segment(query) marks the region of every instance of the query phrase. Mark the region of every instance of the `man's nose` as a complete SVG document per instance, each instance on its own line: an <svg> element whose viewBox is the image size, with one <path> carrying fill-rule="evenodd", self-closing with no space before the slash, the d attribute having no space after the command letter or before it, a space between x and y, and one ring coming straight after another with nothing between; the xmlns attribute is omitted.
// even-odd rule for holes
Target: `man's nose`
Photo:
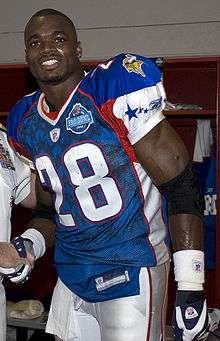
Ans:
<svg viewBox="0 0 220 341"><path fill-rule="evenodd" d="M55 48L54 42L50 40L44 40L41 44L41 48L42 50L47 51L51 50Z"/></svg>

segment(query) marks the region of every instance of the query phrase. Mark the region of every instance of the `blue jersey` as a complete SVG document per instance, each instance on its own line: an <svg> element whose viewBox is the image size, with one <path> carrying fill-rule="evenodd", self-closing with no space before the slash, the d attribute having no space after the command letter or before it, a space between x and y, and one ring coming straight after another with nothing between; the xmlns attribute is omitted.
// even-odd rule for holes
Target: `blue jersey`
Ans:
<svg viewBox="0 0 220 341"><path fill-rule="evenodd" d="M161 81L160 72L153 62L141 56L126 54L121 54L103 64L98 65L96 69L88 73L67 99L60 112L50 113L43 93L38 91L21 99L12 110L9 116L9 139L17 150L32 161L39 174L42 184L51 190L56 211L56 239L55 264L60 278L72 291L88 301L100 301L125 296L138 294L138 276L140 267L161 264L169 258L164 240L166 231L161 212L161 198L159 192L135 157L133 145L164 119L162 112L165 100L165 94Z"/></svg>

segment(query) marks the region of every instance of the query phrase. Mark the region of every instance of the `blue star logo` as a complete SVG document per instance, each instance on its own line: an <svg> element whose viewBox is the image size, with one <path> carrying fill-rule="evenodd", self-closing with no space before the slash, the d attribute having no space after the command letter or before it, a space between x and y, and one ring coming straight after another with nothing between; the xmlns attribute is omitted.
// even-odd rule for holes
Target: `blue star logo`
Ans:
<svg viewBox="0 0 220 341"><path fill-rule="evenodd" d="M136 107L134 110L131 109L129 105L128 104L128 109L125 114L128 115L130 121L132 117L137 118L137 115L136 114L138 110L137 109Z"/></svg>
<svg viewBox="0 0 220 341"><path fill-rule="evenodd" d="M144 107L140 109L140 111L146 114L147 114L149 110L147 109L149 108Z"/></svg>

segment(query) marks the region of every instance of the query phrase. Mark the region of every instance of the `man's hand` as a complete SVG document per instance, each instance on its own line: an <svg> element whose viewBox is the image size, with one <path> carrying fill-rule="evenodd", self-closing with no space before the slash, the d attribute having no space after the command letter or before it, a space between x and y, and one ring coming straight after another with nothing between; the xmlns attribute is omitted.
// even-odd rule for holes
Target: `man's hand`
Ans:
<svg viewBox="0 0 220 341"><path fill-rule="evenodd" d="M203 291L184 291L178 290L176 299L175 308L173 315L173 325L175 341L194 341L199 340L203 341L207 339L209 333L210 325L210 318L208 314L205 297Z"/></svg>
<svg viewBox="0 0 220 341"><path fill-rule="evenodd" d="M9 252L8 254L4 253L5 257L4 267L0 267L0 272L8 277L12 282L17 283L22 283L26 281L29 277L29 275L33 267L35 257L34 257L32 249L32 242L23 238L20 236L15 238L9 243L3 243L9 245L4 245L5 251ZM11 259L8 262L8 256ZM1 263L2 266L2 260Z"/></svg>
<svg viewBox="0 0 220 341"><path fill-rule="evenodd" d="M16 268L21 265L27 263L27 259L25 258L20 257L16 249L11 243L7 242L0 242L0 268Z"/></svg>

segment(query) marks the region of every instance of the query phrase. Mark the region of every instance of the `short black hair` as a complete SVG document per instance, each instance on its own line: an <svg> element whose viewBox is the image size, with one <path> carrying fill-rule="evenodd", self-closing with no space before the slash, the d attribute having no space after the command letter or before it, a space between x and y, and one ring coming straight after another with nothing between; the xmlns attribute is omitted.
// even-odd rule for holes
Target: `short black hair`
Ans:
<svg viewBox="0 0 220 341"><path fill-rule="evenodd" d="M72 27L72 28L75 33L75 34L77 40L77 35L75 26L73 22L68 16L61 12L57 10L50 8L47 8L40 10L33 14L28 21L25 27L24 34L25 37L27 28L33 19L42 16L59 16L64 18Z"/></svg>
<svg viewBox="0 0 220 341"><path fill-rule="evenodd" d="M50 8L46 8L41 10L40 10L33 14L29 20L27 24L34 18L37 17L42 16L55 15L64 17L69 23L75 27L72 21L68 16L61 12L57 10Z"/></svg>

